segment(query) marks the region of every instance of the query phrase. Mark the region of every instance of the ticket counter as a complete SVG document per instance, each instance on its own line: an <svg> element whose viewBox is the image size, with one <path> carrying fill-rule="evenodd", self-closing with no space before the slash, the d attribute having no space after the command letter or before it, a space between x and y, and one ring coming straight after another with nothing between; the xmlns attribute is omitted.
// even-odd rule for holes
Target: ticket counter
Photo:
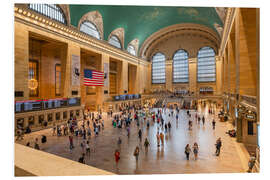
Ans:
<svg viewBox="0 0 270 180"><path fill-rule="evenodd" d="M246 110L246 113L244 114L243 125L243 143L252 145L256 145L257 147L257 123L256 112L251 110Z"/></svg>

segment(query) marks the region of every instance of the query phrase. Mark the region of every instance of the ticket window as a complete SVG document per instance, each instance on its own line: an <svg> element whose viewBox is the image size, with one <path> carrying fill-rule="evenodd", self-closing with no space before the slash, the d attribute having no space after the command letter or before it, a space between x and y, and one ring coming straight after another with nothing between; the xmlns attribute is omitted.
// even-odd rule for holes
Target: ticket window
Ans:
<svg viewBox="0 0 270 180"><path fill-rule="evenodd" d="M63 119L67 119L67 111L64 111L63 114Z"/></svg>
<svg viewBox="0 0 270 180"><path fill-rule="evenodd" d="M17 123L17 128L20 129L20 128L24 128L24 118L19 118L15 121L17 121L16 125Z"/></svg>
<svg viewBox="0 0 270 180"><path fill-rule="evenodd" d="M256 122L252 121L247 121L247 134L250 135L255 135L256 129Z"/></svg>
<svg viewBox="0 0 270 180"><path fill-rule="evenodd" d="M50 112L47 116L48 122L52 122L53 120L53 114L51 113Z"/></svg>
<svg viewBox="0 0 270 180"><path fill-rule="evenodd" d="M38 121L40 125L42 125L44 121L44 115L39 115L38 117Z"/></svg>
<svg viewBox="0 0 270 180"><path fill-rule="evenodd" d="M73 117L74 115L74 113L72 109L70 112L70 117Z"/></svg>
<svg viewBox="0 0 270 180"><path fill-rule="evenodd" d="M35 120L34 116L30 116L28 119L28 125L30 126L34 126L35 124Z"/></svg>
<svg viewBox="0 0 270 180"><path fill-rule="evenodd" d="M76 115L78 118L80 114L80 110L76 110Z"/></svg>
<svg viewBox="0 0 270 180"><path fill-rule="evenodd" d="M57 112L56 115L56 120L59 121L60 119L60 112Z"/></svg>

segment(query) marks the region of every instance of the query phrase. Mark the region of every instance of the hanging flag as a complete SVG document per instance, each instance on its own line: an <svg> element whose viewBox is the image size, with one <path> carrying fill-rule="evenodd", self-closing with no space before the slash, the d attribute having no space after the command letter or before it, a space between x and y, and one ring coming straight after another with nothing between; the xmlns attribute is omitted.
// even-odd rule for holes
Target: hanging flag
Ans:
<svg viewBox="0 0 270 180"><path fill-rule="evenodd" d="M84 85L87 86L103 86L104 84L104 72L94 70L84 69Z"/></svg>

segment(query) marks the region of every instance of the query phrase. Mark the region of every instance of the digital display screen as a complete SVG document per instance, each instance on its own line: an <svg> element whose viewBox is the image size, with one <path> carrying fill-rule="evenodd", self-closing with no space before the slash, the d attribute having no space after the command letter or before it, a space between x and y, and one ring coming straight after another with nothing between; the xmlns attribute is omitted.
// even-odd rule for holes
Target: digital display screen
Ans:
<svg viewBox="0 0 270 180"><path fill-rule="evenodd" d="M140 98L140 94L136 94L135 93L134 98L139 99Z"/></svg>
<svg viewBox="0 0 270 180"><path fill-rule="evenodd" d="M130 95L128 95L128 99L133 99L134 95L132 94Z"/></svg>
<svg viewBox="0 0 270 180"><path fill-rule="evenodd" d="M54 103L53 102L55 101L51 100L47 100L49 101L43 101L44 109L49 109L54 108Z"/></svg>
<svg viewBox="0 0 270 180"><path fill-rule="evenodd" d="M126 99L126 95L120 95L120 100L125 100Z"/></svg>
<svg viewBox="0 0 270 180"><path fill-rule="evenodd" d="M15 103L15 112L22 112L23 110L23 102L19 102Z"/></svg>
<svg viewBox="0 0 270 180"><path fill-rule="evenodd" d="M57 99L39 100L34 100L20 101L16 102L15 100L15 113L24 112L35 111L39 110L43 110L57 108L65 107L70 106L75 106L80 105L80 98L69 98L71 99L65 98L61 98Z"/></svg>
<svg viewBox="0 0 270 180"><path fill-rule="evenodd" d="M28 101L30 102L25 102L24 105L24 111L30 111L41 110L42 108L41 104L43 103L40 101Z"/></svg>
<svg viewBox="0 0 270 180"><path fill-rule="evenodd" d="M68 100L68 104L71 105L79 105L79 100L76 98L71 98Z"/></svg>
<svg viewBox="0 0 270 180"><path fill-rule="evenodd" d="M54 100L54 108L58 108L61 107L61 100Z"/></svg>
<svg viewBox="0 0 270 180"><path fill-rule="evenodd" d="M60 102L60 107L66 107L68 104L68 100L64 99L63 98Z"/></svg>

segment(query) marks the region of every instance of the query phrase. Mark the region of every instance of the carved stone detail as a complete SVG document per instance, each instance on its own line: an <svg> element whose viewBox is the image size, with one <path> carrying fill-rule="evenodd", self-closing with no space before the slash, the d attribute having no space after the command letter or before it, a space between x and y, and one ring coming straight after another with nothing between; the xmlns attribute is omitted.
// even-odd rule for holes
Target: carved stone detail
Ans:
<svg viewBox="0 0 270 180"><path fill-rule="evenodd" d="M95 24L95 25L100 33L101 39L104 39L104 35L103 22L102 15L97 11L93 11L89 12L84 15L83 15L78 24L78 31L80 28L81 24L85 21L89 21L94 24Z"/></svg>
<svg viewBox="0 0 270 180"><path fill-rule="evenodd" d="M110 33L110 34L108 38L109 41L110 37L114 35L118 37L121 43L122 47L123 50L124 48L124 28L118 28L114 30Z"/></svg>

